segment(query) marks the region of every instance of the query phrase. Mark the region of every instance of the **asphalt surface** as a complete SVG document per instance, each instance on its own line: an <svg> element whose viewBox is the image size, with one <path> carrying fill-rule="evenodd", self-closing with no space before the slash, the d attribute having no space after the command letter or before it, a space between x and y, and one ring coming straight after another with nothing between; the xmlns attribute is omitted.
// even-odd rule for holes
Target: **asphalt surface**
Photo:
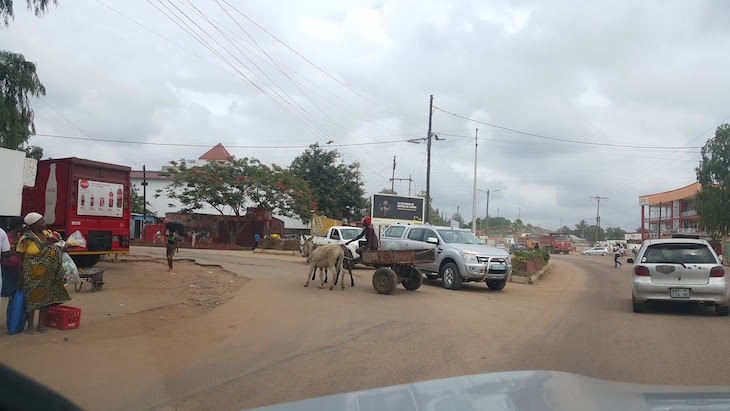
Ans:
<svg viewBox="0 0 730 411"><path fill-rule="evenodd" d="M188 324L190 335L221 333L203 355L191 357L189 366L170 375L160 369L167 400L159 403L133 403L135 408L172 409L241 409L326 395L438 378L513 370L556 370L616 381L658 384L701 385L730 385L730 357L728 317L715 317L713 309L691 305L650 305L645 315L631 312L630 265L614 269L612 257L570 255L553 257L552 271L534 286L511 283L502 291L489 291L485 284L467 284L459 291L444 290L439 281L426 281L418 291L408 291L400 287L390 296L377 295L371 285L372 269L359 267L354 270L356 287L317 289L319 279L304 289L307 266L300 257L256 255L246 252L224 252L181 250L179 258L192 258L206 264L215 263L252 280L239 290L237 296L203 320ZM135 248L134 253L162 257L163 249Z"/></svg>
<svg viewBox="0 0 730 411"><path fill-rule="evenodd" d="M682 385L730 385L730 318L716 316L714 308L690 304L649 303L645 314L632 313L631 294L631 265L624 261L623 267L613 268L613 257L570 255L554 259L560 263L573 265L586 278L584 291L576 294L568 313L560 318L550 318L539 330L540 338L526 345L522 355L512 357L502 365L506 368L519 369L544 369L570 372L593 377L625 382Z"/></svg>

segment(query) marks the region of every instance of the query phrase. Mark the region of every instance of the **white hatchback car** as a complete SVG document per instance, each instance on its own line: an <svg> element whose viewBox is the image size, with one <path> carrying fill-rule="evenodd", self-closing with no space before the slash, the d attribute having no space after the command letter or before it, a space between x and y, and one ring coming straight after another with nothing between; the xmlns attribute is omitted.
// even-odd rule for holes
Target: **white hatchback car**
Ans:
<svg viewBox="0 0 730 411"><path fill-rule="evenodd" d="M726 316L730 314L730 288L721 260L706 240L695 239L660 239L644 241L639 251L633 268L632 295L634 312L644 312L646 301L694 302L703 305L710 305L715 307L717 315ZM634 259L628 259L627 262L634 263Z"/></svg>

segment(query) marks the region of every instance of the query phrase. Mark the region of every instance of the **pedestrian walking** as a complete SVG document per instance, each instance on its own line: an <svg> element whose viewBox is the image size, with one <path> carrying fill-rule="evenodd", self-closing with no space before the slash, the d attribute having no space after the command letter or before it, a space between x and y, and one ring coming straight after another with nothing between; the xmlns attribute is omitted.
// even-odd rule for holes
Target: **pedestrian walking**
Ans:
<svg viewBox="0 0 730 411"><path fill-rule="evenodd" d="M167 239L166 252L166 256L168 263L168 272L171 272L173 269L173 260L174 254L178 252L178 247L177 243L178 239L178 233L173 231L170 234Z"/></svg>
<svg viewBox="0 0 730 411"><path fill-rule="evenodd" d="M254 236L254 245L252 251L256 249L258 246L258 244L260 237L258 233L257 232Z"/></svg>
<svg viewBox="0 0 730 411"><path fill-rule="evenodd" d="M619 258L621 254L621 252L619 248L614 248L614 263L615 263L614 267L616 268L620 266L622 266L622 264L619 260Z"/></svg>

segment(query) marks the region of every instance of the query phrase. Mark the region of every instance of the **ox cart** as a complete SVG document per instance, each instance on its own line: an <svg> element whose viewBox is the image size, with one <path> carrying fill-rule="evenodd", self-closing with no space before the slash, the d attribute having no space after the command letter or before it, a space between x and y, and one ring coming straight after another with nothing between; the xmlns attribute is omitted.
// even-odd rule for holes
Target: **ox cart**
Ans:
<svg viewBox="0 0 730 411"><path fill-rule="evenodd" d="M361 254L362 262L366 265L376 267L372 280L374 289L381 294L390 294L394 291L398 284L402 284L407 290L416 290L423 284L423 276L420 270L416 268L416 264L426 264L435 262L435 253L434 249L426 249L422 250L366 250Z"/></svg>

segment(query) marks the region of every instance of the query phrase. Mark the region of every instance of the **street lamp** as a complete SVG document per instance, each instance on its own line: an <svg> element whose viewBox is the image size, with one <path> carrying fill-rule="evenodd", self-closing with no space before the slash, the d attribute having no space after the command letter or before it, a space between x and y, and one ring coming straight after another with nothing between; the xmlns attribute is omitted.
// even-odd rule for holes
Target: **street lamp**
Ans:
<svg viewBox="0 0 730 411"><path fill-rule="evenodd" d="M487 244L488 242L488 232L487 234L488 229L488 225L489 213L488 214L489 207L490 191L489 189L485 190L477 189L477 191L485 192L487 195L486 209L485 230L485 237L487 237ZM502 191L500 190L502 189L499 189L495 190L491 190L494 192Z"/></svg>

